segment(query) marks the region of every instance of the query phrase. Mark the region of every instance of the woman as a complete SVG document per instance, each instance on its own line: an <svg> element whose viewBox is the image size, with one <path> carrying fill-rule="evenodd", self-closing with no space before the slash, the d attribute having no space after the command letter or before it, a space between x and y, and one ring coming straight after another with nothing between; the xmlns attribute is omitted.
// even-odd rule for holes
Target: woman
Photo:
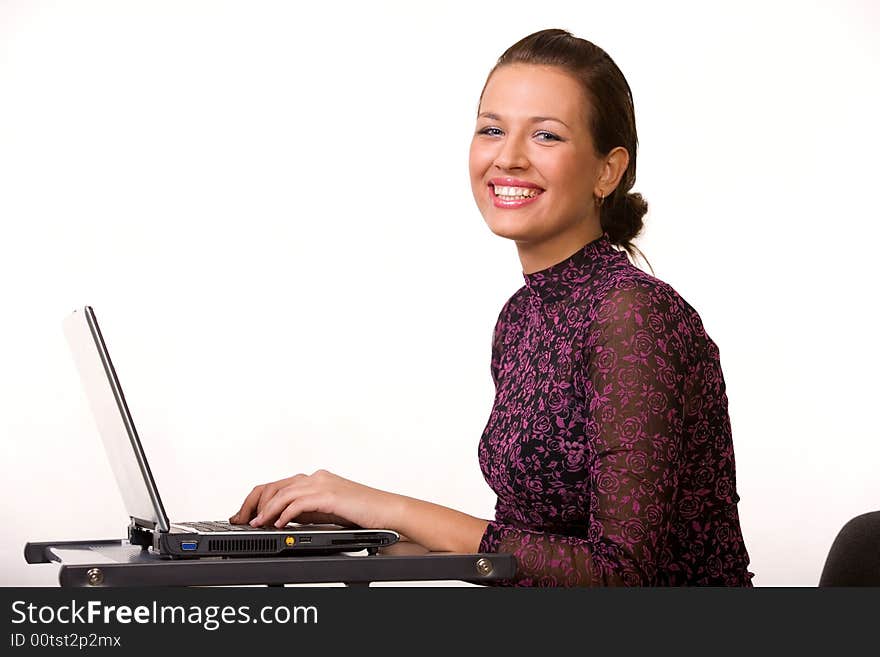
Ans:
<svg viewBox="0 0 880 657"><path fill-rule="evenodd" d="M498 497L495 520L487 521L435 504L370 488L322 470L255 487L231 522L281 526L292 520L391 528L433 551L512 552L518 559L517 578L504 584L551 586L632 585L752 585L738 517L734 461L726 394L717 347L705 332L697 313L667 284L637 269L628 259L648 206L639 194L628 193L635 181L637 139L631 93L622 73L603 50L562 30L545 30L526 37L506 51L490 73L479 102L477 124L470 151L470 175L475 200L491 231L516 242L526 284L504 304L493 335L491 371L496 387L495 403L478 448L481 470Z"/></svg>

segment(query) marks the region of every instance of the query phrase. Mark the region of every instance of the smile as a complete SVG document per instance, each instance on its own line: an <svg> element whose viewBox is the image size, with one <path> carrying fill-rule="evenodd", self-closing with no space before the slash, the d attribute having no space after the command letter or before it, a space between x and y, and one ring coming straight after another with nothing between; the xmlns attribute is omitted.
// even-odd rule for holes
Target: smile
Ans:
<svg viewBox="0 0 880 657"><path fill-rule="evenodd" d="M495 207L510 209L518 208L533 202L543 193L543 190L535 188L517 187L511 186L489 185L491 196Z"/></svg>

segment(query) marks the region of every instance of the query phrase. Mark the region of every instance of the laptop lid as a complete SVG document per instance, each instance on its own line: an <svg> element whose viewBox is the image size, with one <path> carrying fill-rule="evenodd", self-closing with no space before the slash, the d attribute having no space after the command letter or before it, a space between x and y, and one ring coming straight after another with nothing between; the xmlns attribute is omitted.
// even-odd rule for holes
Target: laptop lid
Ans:
<svg viewBox="0 0 880 657"><path fill-rule="evenodd" d="M121 387L104 341L93 309L87 306L75 311L64 320L63 328L107 454L110 465L115 477L128 515L140 526L165 532L170 531L170 524L130 413Z"/></svg>
<svg viewBox="0 0 880 657"><path fill-rule="evenodd" d="M219 524L202 522L170 524L93 309L87 306L74 312L64 320L64 330L90 405L128 514L137 526L153 531L158 530L158 548L165 554L191 557L224 555L243 556L273 556L295 547L298 552L336 552L349 550L374 549L396 542L400 535L388 529L349 529L327 525L299 525L280 529L228 527L221 531L210 527L206 533L200 526Z"/></svg>

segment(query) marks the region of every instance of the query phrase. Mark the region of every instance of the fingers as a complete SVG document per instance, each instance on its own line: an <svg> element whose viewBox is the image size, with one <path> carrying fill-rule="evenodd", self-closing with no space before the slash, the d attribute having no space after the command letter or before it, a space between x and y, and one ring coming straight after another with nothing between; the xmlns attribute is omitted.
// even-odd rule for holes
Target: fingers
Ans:
<svg viewBox="0 0 880 657"><path fill-rule="evenodd" d="M303 474L298 474L291 477L268 484L264 488L257 506L257 514L259 514L281 489L294 484L303 484L308 482L310 478Z"/></svg>
<svg viewBox="0 0 880 657"><path fill-rule="evenodd" d="M238 512L229 519L229 522L235 524L245 524L254 516L257 509L258 502L266 485L259 485L254 488L246 498Z"/></svg>
<svg viewBox="0 0 880 657"><path fill-rule="evenodd" d="M263 490L259 498L256 509L257 516L265 507L268 502L276 493L279 487L279 482L274 482L264 486Z"/></svg>
<svg viewBox="0 0 880 657"><path fill-rule="evenodd" d="M259 514L269 501L277 492L281 488L291 482L299 480L306 476L301 474L285 479L256 486L247 497L238 512L229 518L229 522L233 524L246 524Z"/></svg>
<svg viewBox="0 0 880 657"><path fill-rule="evenodd" d="M295 518L299 517L302 513L321 511L321 498L318 494L313 496L300 497L289 504L282 510L278 519L274 524L278 528L283 527Z"/></svg>
<svg viewBox="0 0 880 657"><path fill-rule="evenodd" d="M272 524L281 528L301 513L311 511L326 511L315 506L318 501L324 500L329 496L325 493L320 493L312 481L305 477L278 490L275 495L266 504L256 517L251 522L251 526L266 526Z"/></svg>
<svg viewBox="0 0 880 657"><path fill-rule="evenodd" d="M237 524L249 523L253 527L265 526L273 524L277 527L282 527L302 514L315 515L319 514L333 518L336 523L343 519L335 515L334 501L337 497L333 490L339 478L325 471L318 471L310 476L301 474L285 479L255 487L247 497L239 512L230 518L230 522Z"/></svg>
<svg viewBox="0 0 880 657"><path fill-rule="evenodd" d="M277 517L283 508L289 504L299 494L302 487L302 483L293 483L282 487L276 486L271 489L272 495L265 494L270 484L261 492L260 501L255 512L255 517L248 522L253 527L265 526L271 524ZM294 476L289 481L295 481Z"/></svg>

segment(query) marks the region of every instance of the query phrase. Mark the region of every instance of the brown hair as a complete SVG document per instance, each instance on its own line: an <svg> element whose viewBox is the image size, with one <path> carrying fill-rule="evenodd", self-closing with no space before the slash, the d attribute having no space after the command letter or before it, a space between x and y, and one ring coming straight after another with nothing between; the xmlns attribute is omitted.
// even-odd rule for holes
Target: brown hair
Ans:
<svg viewBox="0 0 880 657"><path fill-rule="evenodd" d="M623 74L608 54L601 48L562 29L547 29L532 34L520 40L503 53L487 77L486 84L499 67L517 63L558 67L572 75L583 87L589 108L590 130L598 156L605 156L616 146L622 146L628 151L630 159L626 170L615 190L605 199L599 209L601 227L612 243L623 248L632 261L636 250L647 263L643 253L630 242L643 228L643 218L649 206L640 193L630 193L636 179L636 159L638 142L631 90Z"/></svg>

